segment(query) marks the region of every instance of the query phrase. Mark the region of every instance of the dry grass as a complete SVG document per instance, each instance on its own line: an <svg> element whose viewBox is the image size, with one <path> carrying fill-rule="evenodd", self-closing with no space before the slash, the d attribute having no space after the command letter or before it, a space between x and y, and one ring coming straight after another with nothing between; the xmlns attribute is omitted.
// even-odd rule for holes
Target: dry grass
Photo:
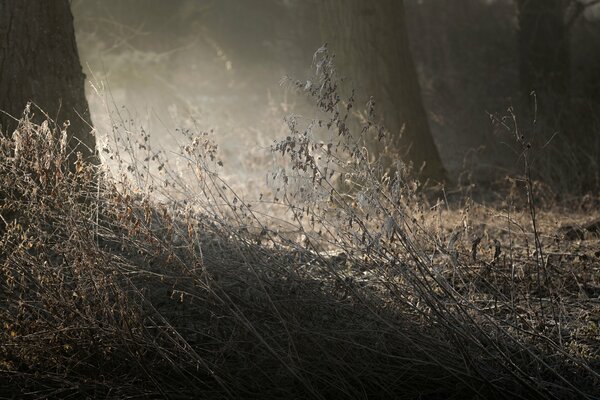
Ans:
<svg viewBox="0 0 600 400"><path fill-rule="evenodd" d="M282 161L269 177L270 192L255 203L240 198L217 174L220 159L209 135L186 133L190 143L183 147L179 171L148 146L145 132L138 141L127 135L124 154L106 149L105 155L123 168L114 174L81 164L70 172L57 126L32 124L26 113L15 136L1 138L0 181L1 304L0 309L0 397L39 398L97 397L114 398L517 398L594 398L600 379L600 296L598 238L591 230L575 241L562 238L561 220L584 221L588 215L539 210L537 190L521 196L519 180L501 201L488 205L467 199L461 205L431 200L411 177L410 166L400 164L387 172L364 150L369 136L385 140L386 132L374 123L373 110L365 113L359 123L350 123L353 100L341 100L330 55L323 51L316 54L317 75L313 83L290 82L314 98L319 110L315 121L289 120L290 135L272 147ZM534 190L534 182L524 179L525 186Z"/></svg>

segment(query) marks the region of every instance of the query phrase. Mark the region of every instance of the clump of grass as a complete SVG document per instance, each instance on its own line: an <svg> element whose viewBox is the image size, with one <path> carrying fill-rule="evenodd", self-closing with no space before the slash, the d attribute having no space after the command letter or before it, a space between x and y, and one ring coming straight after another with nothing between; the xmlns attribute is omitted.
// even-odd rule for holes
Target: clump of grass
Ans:
<svg viewBox="0 0 600 400"><path fill-rule="evenodd" d="M144 131L138 139L116 127L113 136L119 150L101 146L100 151L117 166L116 173L81 163L70 169L59 129L50 122L35 126L26 112L15 134L1 139L0 184L1 245L0 370L3 396L50 397L86 396L90 397L327 398L592 398L599 377L597 321L574 310L592 310L591 302L579 298L573 282L591 282L592 270L563 274L556 259L546 259L543 267L548 279L535 281L537 257L521 245L536 237L536 252L545 237L543 225L532 235L519 217L500 210L499 222L486 228L480 221L497 212L467 201L468 208L456 211L442 201L432 205L422 194L408 167L399 162L392 171L385 170L367 150L366 141L385 138L385 129L376 125L372 103L357 124L353 121L354 100L341 98L333 60L324 47L315 56L316 75L308 82L289 81L316 102L316 119L290 118L288 136L272 146L281 161L268 178L272 193L253 203L236 194L219 175L220 159L209 134L186 131L177 169L161 152L152 149ZM557 309L546 313L547 302Z"/></svg>

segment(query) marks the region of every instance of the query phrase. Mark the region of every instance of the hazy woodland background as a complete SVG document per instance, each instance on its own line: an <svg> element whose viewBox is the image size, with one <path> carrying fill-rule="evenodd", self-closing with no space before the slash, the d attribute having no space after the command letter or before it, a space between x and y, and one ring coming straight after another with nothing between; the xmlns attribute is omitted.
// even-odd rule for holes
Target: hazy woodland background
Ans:
<svg viewBox="0 0 600 400"><path fill-rule="evenodd" d="M293 2L262 0L248 2L233 0L212 1L180 0L169 2L159 1L94 1L85 0L72 2L82 62L90 80L104 86L99 97L91 87L88 96L94 122L100 133L109 131L116 109L132 117L138 130L142 127L151 133L154 141L172 151L178 136L175 129L213 130L225 163L225 175L235 175L243 181L249 178L263 179L264 169L258 167L268 155L266 149L274 138L284 134L283 116L299 111L306 100L287 92L279 83L285 75L305 75L311 65L313 52L321 45L317 23L313 15L303 15L307 8Z"/></svg>
<svg viewBox="0 0 600 400"><path fill-rule="evenodd" d="M236 176L246 183L248 179L261 179L263 169L258 167L268 157L265 149L276 136L286 135L282 117L293 113L310 118L312 114L304 98L280 86L281 77L288 75L302 79L308 75L313 52L323 44L315 8L310 1L286 0L173 0L73 0L72 5L83 68L97 89L87 88L94 123L101 134L109 132L117 111L133 120L132 130L146 129L155 141L169 150L176 142L175 128L214 130L226 163L225 175ZM508 107L517 105L519 89L516 6L512 0L406 0L406 7L409 36L432 132L446 167L455 180L465 171L472 171L475 181L495 179L511 172L516 156L504 143L508 138L494 130L488 114L504 114ZM572 96L588 100L600 92L600 33L600 6L594 6L587 9L572 28ZM361 77L348 77L350 84Z"/></svg>

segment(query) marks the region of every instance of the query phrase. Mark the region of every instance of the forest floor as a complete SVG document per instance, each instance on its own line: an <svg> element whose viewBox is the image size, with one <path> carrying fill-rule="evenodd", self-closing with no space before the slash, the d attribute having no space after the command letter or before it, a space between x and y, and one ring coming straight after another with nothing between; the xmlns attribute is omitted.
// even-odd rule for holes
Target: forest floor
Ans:
<svg viewBox="0 0 600 400"><path fill-rule="evenodd" d="M100 229L63 208L41 216L38 233L14 226L3 232L2 337L0 352L1 398L66 398L75 396L117 398L276 398L433 398L595 398L600 367L600 234L590 223L600 216L591 212L538 211L536 222L541 251L537 250L528 210L506 212L502 206L471 204L455 210L444 208L427 214L436 230L425 249L436 271L433 275L407 275L398 267L368 259L366 254L343 252L316 252L309 247L260 245L261 238L226 230L202 219L194 241L169 233L188 230L188 222L176 222L159 206L122 197L113 201L114 220L94 237L85 232ZM414 288L426 284L430 298ZM466 332L474 322L481 332ZM153 213L148 220L132 216Z"/></svg>
<svg viewBox="0 0 600 400"><path fill-rule="evenodd" d="M275 149L293 160L270 175L277 181L271 192L253 203L234 193L212 168L220 163L206 134L193 136L183 149L189 175L177 175L156 158L124 166L122 173L111 175L81 163L68 167L66 148L53 140L47 125L36 125L25 117L16 136L0 139L0 398L231 398L466 399L596 399L600 382L600 198L588 196L561 202L530 179L521 180L511 189L501 184L475 196L463 191L425 195L416 182L398 172L394 180L377 175L378 169L348 145L350 156L331 159L328 168L355 168L336 175L354 178L355 186L343 188L315 159L339 154L332 145L309 143L302 132L293 132ZM157 183L147 178L153 161L172 198L156 193ZM188 192L194 178L195 192Z"/></svg>

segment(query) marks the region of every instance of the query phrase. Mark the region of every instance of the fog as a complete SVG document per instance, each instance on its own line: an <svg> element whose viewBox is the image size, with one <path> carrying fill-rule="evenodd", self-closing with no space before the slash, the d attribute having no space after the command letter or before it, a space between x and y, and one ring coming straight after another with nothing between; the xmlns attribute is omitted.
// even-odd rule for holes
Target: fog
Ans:
<svg viewBox="0 0 600 400"><path fill-rule="evenodd" d="M303 96L279 84L285 75L309 80L313 52L323 43L315 8L309 1L287 0L178 0L166 2L159 0L74 0L72 5L81 60L90 83L86 89L93 120L100 136L109 134L116 120L134 121L129 129L136 131L143 129L151 134L153 142L169 151L176 151L180 137L176 130L213 131L225 163L223 174L246 184L263 178L269 159L268 147L274 139L286 135L284 117L293 113L308 120L314 116L314 110ZM490 115L503 113L517 103L519 75L516 12L513 2L506 0L487 1L469 0L451 2L405 0L409 37L431 130L446 168L454 178L469 170L481 179L491 179L509 170L514 163L515 155L490 122ZM573 91L576 98L588 89L600 63L593 50L600 44L596 7L587 8L573 29Z"/></svg>
<svg viewBox="0 0 600 400"><path fill-rule="evenodd" d="M212 131L225 162L224 173L247 183L249 179L262 179L272 140L286 132L283 117L293 112L310 112L301 95L291 93L279 83L285 75L301 76L309 73L313 50L320 46L318 32L307 28L291 3L263 0L249 2L232 0L208 1L103 1L83 0L72 2L81 61L90 82L87 92L93 120L100 137L111 133L111 126L122 119L132 120L131 131L143 129L150 133L153 142L167 151L177 151L177 144L182 138L176 129L191 129L198 132Z"/></svg>

